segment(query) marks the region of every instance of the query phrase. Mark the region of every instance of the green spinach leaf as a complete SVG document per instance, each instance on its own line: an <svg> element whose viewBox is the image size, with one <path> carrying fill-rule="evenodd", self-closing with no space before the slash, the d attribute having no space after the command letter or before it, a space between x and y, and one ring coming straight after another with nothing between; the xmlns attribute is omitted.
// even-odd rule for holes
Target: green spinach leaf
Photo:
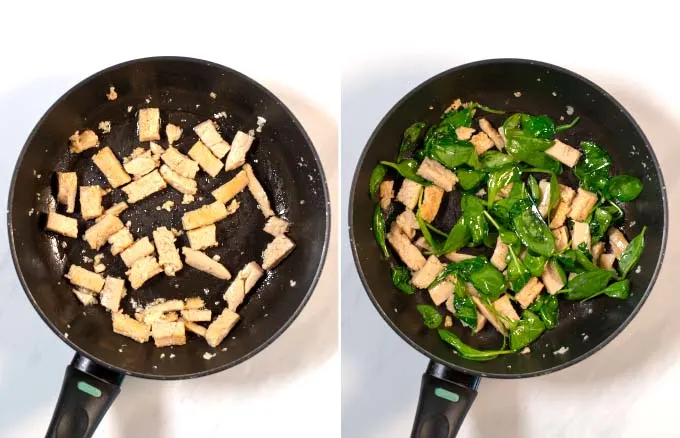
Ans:
<svg viewBox="0 0 680 438"><path fill-rule="evenodd" d="M488 223L484 214L485 209L482 200L473 195L467 194L463 194L461 201L461 207L464 220L471 234L471 242L474 246L480 244L488 233L489 230Z"/></svg>
<svg viewBox="0 0 680 438"><path fill-rule="evenodd" d="M525 284L530 280L531 274L522 261L518 256L512 246L509 246L509 260L507 268L507 277L511 290L518 293Z"/></svg>
<svg viewBox="0 0 680 438"><path fill-rule="evenodd" d="M580 300L592 296L606 287L608 283L614 275L613 271L599 269L580 273L568 281L566 288L561 291L569 301Z"/></svg>
<svg viewBox="0 0 680 438"><path fill-rule="evenodd" d="M573 119L570 123L558 125L555 130L558 132L569 129L573 127L580 121L580 117L578 115L577 117Z"/></svg>
<svg viewBox="0 0 680 438"><path fill-rule="evenodd" d="M598 292L581 300L581 302L586 301L601 295L605 295L613 298L622 299L626 299L629 297L630 287L630 283L628 279L615 282Z"/></svg>
<svg viewBox="0 0 680 438"><path fill-rule="evenodd" d="M538 316L529 310L525 310L519 323L510 331L510 349L513 351L518 351L536 340L545 330L545 325Z"/></svg>
<svg viewBox="0 0 680 438"><path fill-rule="evenodd" d="M540 203L541 199L541 190L539 186L538 182L534 176L531 174L527 180L527 184L529 189L529 192L533 200L536 204Z"/></svg>
<svg viewBox="0 0 680 438"><path fill-rule="evenodd" d="M457 336L448 330L443 329L439 329L438 333L441 339L455 349L460 356L466 359L476 361L486 361L494 359L500 355L513 353L511 350L478 350L466 344Z"/></svg>
<svg viewBox="0 0 680 438"><path fill-rule="evenodd" d="M486 173L481 171L463 168L457 169L456 175L458 179L458 183L462 190L467 191L474 191L479 188L486 177Z"/></svg>
<svg viewBox="0 0 680 438"><path fill-rule="evenodd" d="M511 213L513 227L517 235L525 246L530 250L537 254L549 257L555 253L555 242L554 237L549 228L543 220L535 206L528 200L520 200L513 205Z"/></svg>
<svg viewBox="0 0 680 438"><path fill-rule="evenodd" d="M535 138L548 139L554 139L556 131L554 123L547 115L532 116L527 114L522 114L520 119L523 132Z"/></svg>
<svg viewBox="0 0 680 438"><path fill-rule="evenodd" d="M439 327L442 323L443 319L442 315L438 312L436 308L430 305L421 304L416 306L417 309L423 318L423 322L425 326L431 329L435 329Z"/></svg>
<svg viewBox="0 0 680 438"><path fill-rule="evenodd" d="M376 195L383 180L387 171L386 167L382 164L378 164L371 173L369 180L369 194L371 199L375 199Z"/></svg>
<svg viewBox="0 0 680 438"><path fill-rule="evenodd" d="M466 292L462 281L456 281L454 284L454 293L453 300L455 315L462 323L469 327L474 331L477 325L477 309L471 297Z"/></svg>
<svg viewBox="0 0 680 438"><path fill-rule="evenodd" d="M518 130L506 131L506 148L509 154L513 156L516 160L524 162L534 167L545 169L557 174L561 173L561 167L560 163L549 156L544 151L549 148L554 144L553 140L532 137Z"/></svg>
<svg viewBox="0 0 680 438"><path fill-rule="evenodd" d="M411 150L415 149L418 140L425 129L426 125L424 122L416 122L407 128L404 133L402 141L397 158L397 162L401 161L406 153Z"/></svg>
<svg viewBox="0 0 680 438"><path fill-rule="evenodd" d="M604 208L599 207L594 210L590 224L591 241L593 245L594 244L602 239L605 235L611 224L613 220L612 214Z"/></svg>
<svg viewBox="0 0 680 438"><path fill-rule="evenodd" d="M644 236L647 227L646 226L642 229L641 233L631 240L621 256L619 260L618 266L621 278L625 278L633 267L637 265L644 248Z"/></svg>
<svg viewBox="0 0 680 438"><path fill-rule="evenodd" d="M635 177L627 175L617 175L608 180L605 191L608 197L614 198L621 202L628 202L637 198L640 194L643 188L641 180Z"/></svg>
<svg viewBox="0 0 680 438"><path fill-rule="evenodd" d="M513 157L508 154L503 153L499 151L493 149L486 152L479 157L481 168L485 170L497 170L505 167L516 162Z"/></svg>
<svg viewBox="0 0 680 438"><path fill-rule="evenodd" d="M513 182L519 181L520 174L519 169L515 166L508 167L493 171L489 175L487 190L487 206L490 208L494 204L496 197L502 188Z"/></svg>
<svg viewBox="0 0 680 438"><path fill-rule="evenodd" d="M409 295L413 295L416 291L414 287L410 284L411 277L411 273L406 267L402 266L391 266L391 278L394 285L401 291Z"/></svg>
<svg viewBox="0 0 680 438"><path fill-rule="evenodd" d="M406 159L408 160L403 160L398 163L391 162L387 161L381 161L380 163L386 166L388 166L394 169L403 177L409 179L422 185L431 185L432 183L417 175L417 170L419 166L418 161L411 159Z"/></svg>
<svg viewBox="0 0 680 438"><path fill-rule="evenodd" d="M455 140L447 143L439 142L430 146L429 155L431 158L439 162L450 169L455 169L461 166L465 165L476 169L481 167L478 156L472 144L466 141L461 141Z"/></svg>
<svg viewBox="0 0 680 438"><path fill-rule="evenodd" d="M574 173L584 188L590 191L597 192L602 192L607 183L611 166L611 159L607 152L594 143L585 141L580 143L583 155L578 163L574 168Z"/></svg>
<svg viewBox="0 0 680 438"><path fill-rule="evenodd" d="M505 292L506 288L505 280L501 272L485 259L486 263L479 269L471 272L469 280L472 284L480 293L482 295L493 301L497 299Z"/></svg>
<svg viewBox="0 0 680 438"><path fill-rule="evenodd" d="M529 251L526 255L523 261L525 265L533 277L539 277L543 274L548 258L544 256L540 255L536 255Z"/></svg>
<svg viewBox="0 0 680 438"><path fill-rule="evenodd" d="M556 327L559 319L559 303L556 295L542 294L535 301L528 309L538 314L547 329L552 329Z"/></svg>
<svg viewBox="0 0 680 438"><path fill-rule="evenodd" d="M374 236L385 258L389 258L390 256L386 246L386 225L382 210L380 204L376 204L374 209L373 216L373 230Z"/></svg>

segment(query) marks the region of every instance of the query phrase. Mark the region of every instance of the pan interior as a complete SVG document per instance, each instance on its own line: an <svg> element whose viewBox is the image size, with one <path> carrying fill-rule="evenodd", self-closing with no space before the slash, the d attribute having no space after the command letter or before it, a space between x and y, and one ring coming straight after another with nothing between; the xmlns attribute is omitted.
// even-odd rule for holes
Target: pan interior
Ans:
<svg viewBox="0 0 680 438"><path fill-rule="evenodd" d="M38 123L18 161L10 203L9 232L17 269L29 297L49 325L69 344L103 363L132 374L160 378L188 377L221 370L249 357L271 342L301 310L316 282L325 254L329 222L326 182L316 152L300 124L279 100L253 80L224 67L203 61L181 58L153 58L121 64L90 77L65 94ZM239 309L241 320L218 349L210 348L202 338L189 334L187 346L156 349L151 342L142 345L112 332L110 315L100 306L83 307L76 299L63 275L72 263L92 269L90 260L98 253L104 254L105 274L123 278L126 269L120 258L111 256L108 245L95 252L81 239L68 239L43 231L46 214L55 204L56 184L54 171L77 171L80 185L109 185L90 159L98 148L75 155L68 152L68 137L76 130L93 129L98 133L101 146L109 146L120 160L140 145L136 131L137 111L145 107L160 107L163 133L167 122L181 126L185 131L176 146L184 154L198 140L191 127L210 118L216 121L225 140L231 142L236 130L255 129L257 115L268 121L247 155L277 214L291 222L290 236L298 247L285 261L261 280ZM262 231L265 220L247 189L235 197L241 203L237 212L217 224L218 247L205 250L209 256L217 255L233 275L249 261L261 261L261 253L272 237ZM182 205L182 194L169 187L132 206L120 216L123 222L130 221L134 237L150 236L159 225L180 230L183 213L214 201L209 192L233 177L237 170L210 177L202 171L197 176L199 192L194 203ZM216 316L224 307L223 294L229 283L186 266L175 277L157 276L138 290L129 290L122 306L132 316L136 305L143 306L159 298L202 297ZM104 197L104 207L126 199L119 189ZM107 101L105 94L112 84L120 95L116 101ZM100 121L111 121L111 134L103 134L97 128ZM177 238L176 246L189 246L185 233ZM158 208L168 200L175 202L170 211ZM88 225L78 214L81 236ZM158 143L167 148L165 134Z"/></svg>
<svg viewBox="0 0 680 438"><path fill-rule="evenodd" d="M401 100L378 126L365 149L355 174L350 213L352 246L358 270L371 299L387 322L410 344L433 359L465 372L496 377L515 377L541 374L561 368L588 356L614 337L635 314L652 288L665 249L667 208L662 177L652 150L643 134L627 112L603 90L583 78L565 70L545 64L518 60L496 60L476 63L450 70L426 82ZM644 187L641 197L626 206L626 221L622 229L629 239L638 234L643 226L647 226L646 243L639 270L630 273L631 296L627 301L601 297L582 304L560 300L560 320L557 328L546 332L532 345L528 354L505 355L489 362L474 362L460 358L432 331L425 328L415 305L432 303L427 293L419 292L415 297L402 294L392 286L388 263L383 260L370 228L373 205L367 194L370 172L380 160L393 161L405 128L417 121L435 123L445 108L457 97L465 101L473 101L506 111L506 115L483 114L497 127L507 115L516 112L549 115L558 125L580 115L582 121L574 128L558 134L559 139L574 146L585 140L595 141L612 155L614 172L630 174L642 179ZM468 344L481 349L499 349L503 339L489 324L480 335L473 335L456 321L451 329ZM460 215L455 194L443 203L434 226L448 231Z"/></svg>

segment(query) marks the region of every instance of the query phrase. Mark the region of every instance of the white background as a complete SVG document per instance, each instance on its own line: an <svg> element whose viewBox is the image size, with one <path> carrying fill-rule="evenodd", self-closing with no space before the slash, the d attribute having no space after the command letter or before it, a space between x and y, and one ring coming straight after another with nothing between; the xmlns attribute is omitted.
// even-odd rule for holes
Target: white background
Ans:
<svg viewBox="0 0 680 438"><path fill-rule="evenodd" d="M327 20L308 23L302 15L291 13L290 6L269 8L218 3L210 5L194 1L179 4L143 2L22 2L4 2L0 9L0 145L0 205L5 206L14 160L33 126L51 103L78 81L103 68L133 58L158 55L181 55L207 59L235 68L267 86L293 110L311 136L323 160L332 196L333 227L337 229L337 135L339 112L339 73L333 44L328 37L333 31ZM163 382L127 378L119 397L101 424L96 438L161 438L198 436L301 437L339 437L339 355L337 343L337 243L331 244L322 280L299 318L273 345L243 364L222 373L191 381ZM72 351L57 339L32 309L17 280L8 251L7 236L3 230L0 241L0 436L10 438L43 437ZM320 16L331 16L332 8L325 7Z"/></svg>
<svg viewBox="0 0 680 438"><path fill-rule="evenodd" d="M678 57L670 53L680 40L680 29L673 13L655 2L615 2L548 2L442 2L437 6L423 2L413 2L396 13L393 8L365 5L343 37L345 58L342 82L342 187L348 187L359 155L376 124L398 99L420 83L443 70L469 61L498 57L532 58L564 66L588 77L605 88L631 112L649 138L662 165L671 207L671 223L678 218L680 139L680 86ZM664 267L655 288L641 312L617 339L591 358L564 371L538 378L510 381L483 379L478 397L465 422L459 437L601 437L680 437L680 423L677 418L677 392L680 387L680 327L677 267L680 260L678 228L671 227ZM400 438L410 434L422 374L428 361L394 334L379 316L367 298L357 276L347 240L347 217L342 213L342 326L343 436L350 438ZM343 211L347 210L348 194L342 193Z"/></svg>

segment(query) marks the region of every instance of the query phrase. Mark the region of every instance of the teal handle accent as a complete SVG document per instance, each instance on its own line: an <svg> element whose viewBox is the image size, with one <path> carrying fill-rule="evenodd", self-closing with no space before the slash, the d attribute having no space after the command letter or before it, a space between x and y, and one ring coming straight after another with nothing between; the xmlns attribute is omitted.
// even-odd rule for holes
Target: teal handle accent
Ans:
<svg viewBox="0 0 680 438"><path fill-rule="evenodd" d="M434 393L436 396L449 401L452 402L458 402L460 399L459 395L453 392L447 390L440 387L436 387L438 388L435 388Z"/></svg>
<svg viewBox="0 0 680 438"><path fill-rule="evenodd" d="M102 394L101 390L83 381L79 381L77 384L77 388L81 391L93 397L94 397L98 398L102 396Z"/></svg>

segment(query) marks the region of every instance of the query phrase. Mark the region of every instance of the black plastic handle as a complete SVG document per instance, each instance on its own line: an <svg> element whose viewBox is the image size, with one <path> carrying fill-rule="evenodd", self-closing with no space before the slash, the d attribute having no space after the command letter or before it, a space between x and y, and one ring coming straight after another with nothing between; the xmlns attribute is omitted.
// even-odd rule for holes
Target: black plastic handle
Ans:
<svg viewBox="0 0 680 438"><path fill-rule="evenodd" d="M423 375L419 400L411 438L450 438L455 437L462 424L465 417L476 397L480 378L455 371L437 362L431 361L426 371Z"/></svg>
<svg viewBox="0 0 680 438"><path fill-rule="evenodd" d="M72 363L67 367L60 395L45 438L87 438L92 436L98 425L119 393L124 374L106 368L76 353Z"/></svg>

